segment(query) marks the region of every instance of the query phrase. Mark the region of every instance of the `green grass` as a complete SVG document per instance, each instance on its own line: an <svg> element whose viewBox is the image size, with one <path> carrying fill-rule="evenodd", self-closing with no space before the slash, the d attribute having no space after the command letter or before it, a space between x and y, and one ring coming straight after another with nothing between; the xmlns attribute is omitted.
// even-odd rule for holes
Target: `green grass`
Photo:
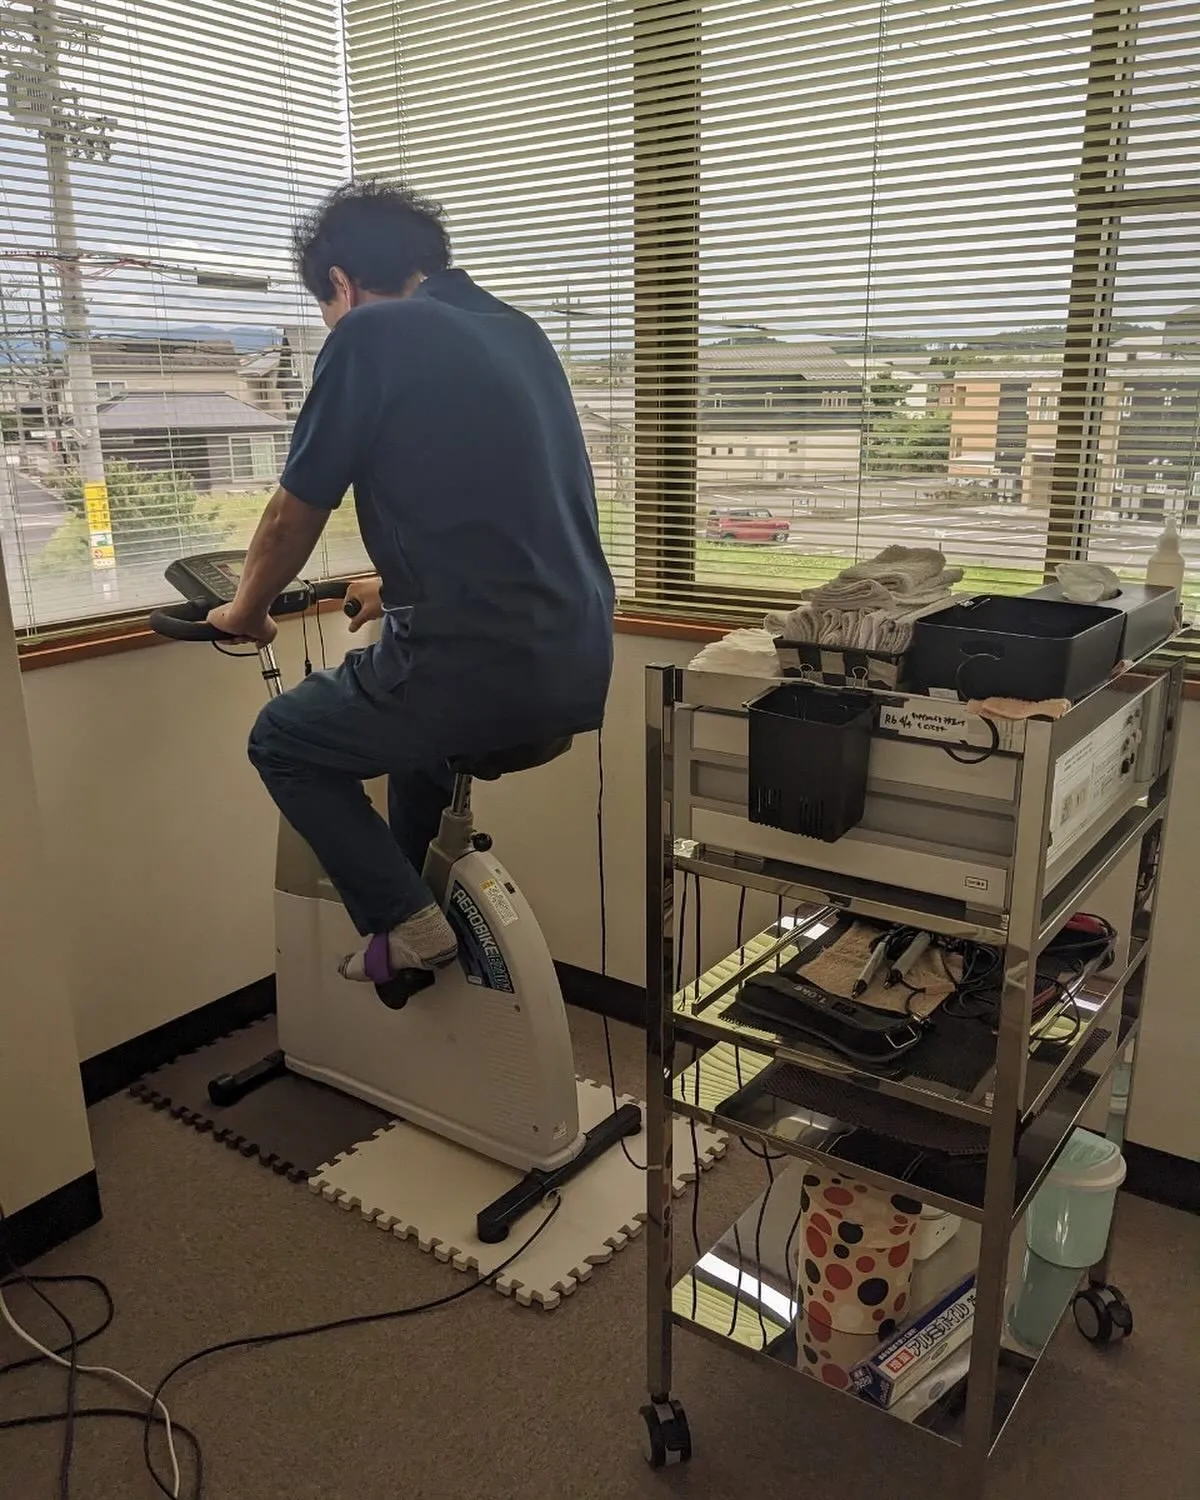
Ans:
<svg viewBox="0 0 1200 1500"><path fill-rule="evenodd" d="M857 560L847 555L790 552L768 547L759 548L700 539L697 544L696 565L697 580L729 587L744 583L759 592L763 583L769 580L793 581L803 588L815 581L830 578ZM960 589L978 592L1015 593L1038 587L1043 579L1038 569L966 564Z"/></svg>
<svg viewBox="0 0 1200 1500"><path fill-rule="evenodd" d="M228 545L232 547L246 546L267 503L273 494L275 487L271 486L260 491L246 492L215 492L205 496L205 502L215 506L220 524L228 529ZM326 527L326 535L332 538L357 535L357 523L353 501L348 497L339 509L333 512Z"/></svg>

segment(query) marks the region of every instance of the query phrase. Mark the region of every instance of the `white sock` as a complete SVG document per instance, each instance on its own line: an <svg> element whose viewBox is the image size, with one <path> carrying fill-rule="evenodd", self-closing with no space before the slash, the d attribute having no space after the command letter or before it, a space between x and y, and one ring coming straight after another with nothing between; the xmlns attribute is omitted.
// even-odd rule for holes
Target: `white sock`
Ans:
<svg viewBox="0 0 1200 1500"><path fill-rule="evenodd" d="M388 962L393 973L406 969L436 970L448 966L456 958L458 949L455 935L443 912L438 906L432 904L391 930L387 937ZM371 976L367 973L366 952L361 950L344 957L338 971L347 979L370 982Z"/></svg>

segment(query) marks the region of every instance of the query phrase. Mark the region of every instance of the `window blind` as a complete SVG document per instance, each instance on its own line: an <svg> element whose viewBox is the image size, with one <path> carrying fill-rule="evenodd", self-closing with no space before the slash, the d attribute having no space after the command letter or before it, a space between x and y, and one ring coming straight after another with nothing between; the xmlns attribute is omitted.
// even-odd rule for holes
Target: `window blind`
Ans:
<svg viewBox="0 0 1200 1500"><path fill-rule="evenodd" d="M86 0L0 0L0 434L0 531L17 625L42 633L87 617L139 611L167 597L162 568L180 553L244 544L277 475L323 332L315 306L293 278L288 237L295 216L349 172L339 0ZM332 570L362 562L350 506L333 520L323 566Z"/></svg>
<svg viewBox="0 0 1200 1500"><path fill-rule="evenodd" d="M1200 497L1197 409L1200 306L1200 20L1187 0L625 0L511 4L349 0L348 50L354 157L358 169L403 174L447 203L460 262L543 321L567 363L596 468L603 526L624 607L661 614L731 619L792 598L801 587L888 543L937 544L966 568L965 587L1014 591L1037 585L1058 560L1086 556L1138 573L1167 514L1177 518L1192 556Z"/></svg>
<svg viewBox="0 0 1200 1500"><path fill-rule="evenodd" d="M518 0L357 0L335 1L102 0L77 9L54 0L0 0L0 437L0 532L20 623L42 631L74 618L139 609L161 597L164 560L187 547L242 542L272 481L323 334L292 274L286 244L293 216L347 171L347 99L355 170L403 175L447 204L459 263L543 322L569 373L596 474L604 534L624 607L666 615L740 617L889 542L937 543L967 568L967 586L1023 589L1063 558L1086 555L1136 573L1168 514L1180 523L1189 556L1197 533L1200 258L1200 23L1189 0L957 0ZM349 509L330 528L328 568L362 562Z"/></svg>
<svg viewBox="0 0 1200 1500"><path fill-rule="evenodd" d="M551 338L569 375L595 474L603 535L619 588L626 597L632 592L634 559L633 120L632 83L633 10L626 0L436 0L347 0L347 45L355 171L400 176L446 205L456 261L492 292L533 315Z"/></svg>

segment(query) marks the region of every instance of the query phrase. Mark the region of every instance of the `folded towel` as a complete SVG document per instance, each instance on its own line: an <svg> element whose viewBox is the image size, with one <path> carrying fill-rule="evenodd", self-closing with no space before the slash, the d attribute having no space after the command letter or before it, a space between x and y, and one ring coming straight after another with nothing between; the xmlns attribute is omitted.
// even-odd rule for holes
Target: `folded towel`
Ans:
<svg viewBox="0 0 1200 1500"><path fill-rule="evenodd" d="M949 599L952 586L961 581L965 571L960 567L946 567L937 575L924 583L918 589L894 591L894 600L897 607L905 610L921 606L926 603Z"/></svg>
<svg viewBox="0 0 1200 1500"><path fill-rule="evenodd" d="M773 637L783 639L790 642L814 642L817 638L817 624L814 610L807 604L787 612L771 612L764 618L764 626Z"/></svg>
<svg viewBox="0 0 1200 1500"><path fill-rule="evenodd" d="M879 623L875 632L874 650L890 654L899 654L907 650L912 638L912 624L886 615Z"/></svg>
<svg viewBox="0 0 1200 1500"><path fill-rule="evenodd" d="M939 550L930 548L907 548L900 546L889 546L875 557L847 568L840 576L844 579L862 580L879 582L893 592L902 593L913 592L936 577L945 570L945 556Z"/></svg>
<svg viewBox="0 0 1200 1500"><path fill-rule="evenodd" d="M915 606L910 609L895 611L893 616L898 622L910 624L927 615L935 613L943 609L953 602L960 601L972 597L968 594L951 595L947 594Z"/></svg>
<svg viewBox="0 0 1200 1500"><path fill-rule="evenodd" d="M850 579L844 574L819 587L803 591L801 597L818 608L848 611L877 609L887 607L891 602L887 589L878 582L870 579Z"/></svg>

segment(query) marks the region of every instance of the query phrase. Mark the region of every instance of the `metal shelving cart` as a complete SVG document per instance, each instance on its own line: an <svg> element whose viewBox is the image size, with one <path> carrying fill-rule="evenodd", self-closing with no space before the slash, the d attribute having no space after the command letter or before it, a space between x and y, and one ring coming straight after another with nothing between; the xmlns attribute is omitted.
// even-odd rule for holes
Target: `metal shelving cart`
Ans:
<svg viewBox="0 0 1200 1500"><path fill-rule="evenodd" d="M804 1313L794 1242L805 1170L834 1170L962 1217L961 1231L915 1270L910 1305L927 1304L974 1272L975 1305L968 1374L911 1423L931 1437L959 1445L964 1497L983 1493L987 1461L1062 1314L1072 1305L1081 1331L1099 1343L1131 1331L1132 1312L1107 1277L1107 1260L1070 1278L1040 1348L1017 1343L1007 1328L1008 1299L1019 1282L1025 1213L1077 1124L1105 1110L1115 1067L1129 1058L1139 1029L1153 930L1154 895L1169 801L1183 664L1159 651L1054 719L1032 719L995 729L944 698L875 693L866 804L861 824L830 844L749 821L749 705L772 681L653 666L646 675L646 803L648 1404L642 1408L648 1459L656 1468L691 1457L689 1421L672 1388L672 1336L682 1326L748 1357L794 1369L806 1399L851 1401L882 1430L894 1413L814 1378L798 1355L797 1315ZM1003 953L998 1000L968 1047L976 1066L878 1069L836 1054L738 1006L743 983L793 957L834 922L849 915L985 944ZM763 1195L680 1276L673 1223L671 1141L675 1114L729 1132L779 1164ZM1106 901L1120 904L1117 947L1068 981L1057 1015L1072 1005L1073 1029L1043 1027L1033 1019L1039 955L1105 882ZM776 921L707 968L700 962L699 881L726 883L776 898ZM688 888L695 890L693 936L683 932ZM773 1091L750 1086L758 1077L788 1080ZM685 941L691 979L682 983Z"/></svg>

